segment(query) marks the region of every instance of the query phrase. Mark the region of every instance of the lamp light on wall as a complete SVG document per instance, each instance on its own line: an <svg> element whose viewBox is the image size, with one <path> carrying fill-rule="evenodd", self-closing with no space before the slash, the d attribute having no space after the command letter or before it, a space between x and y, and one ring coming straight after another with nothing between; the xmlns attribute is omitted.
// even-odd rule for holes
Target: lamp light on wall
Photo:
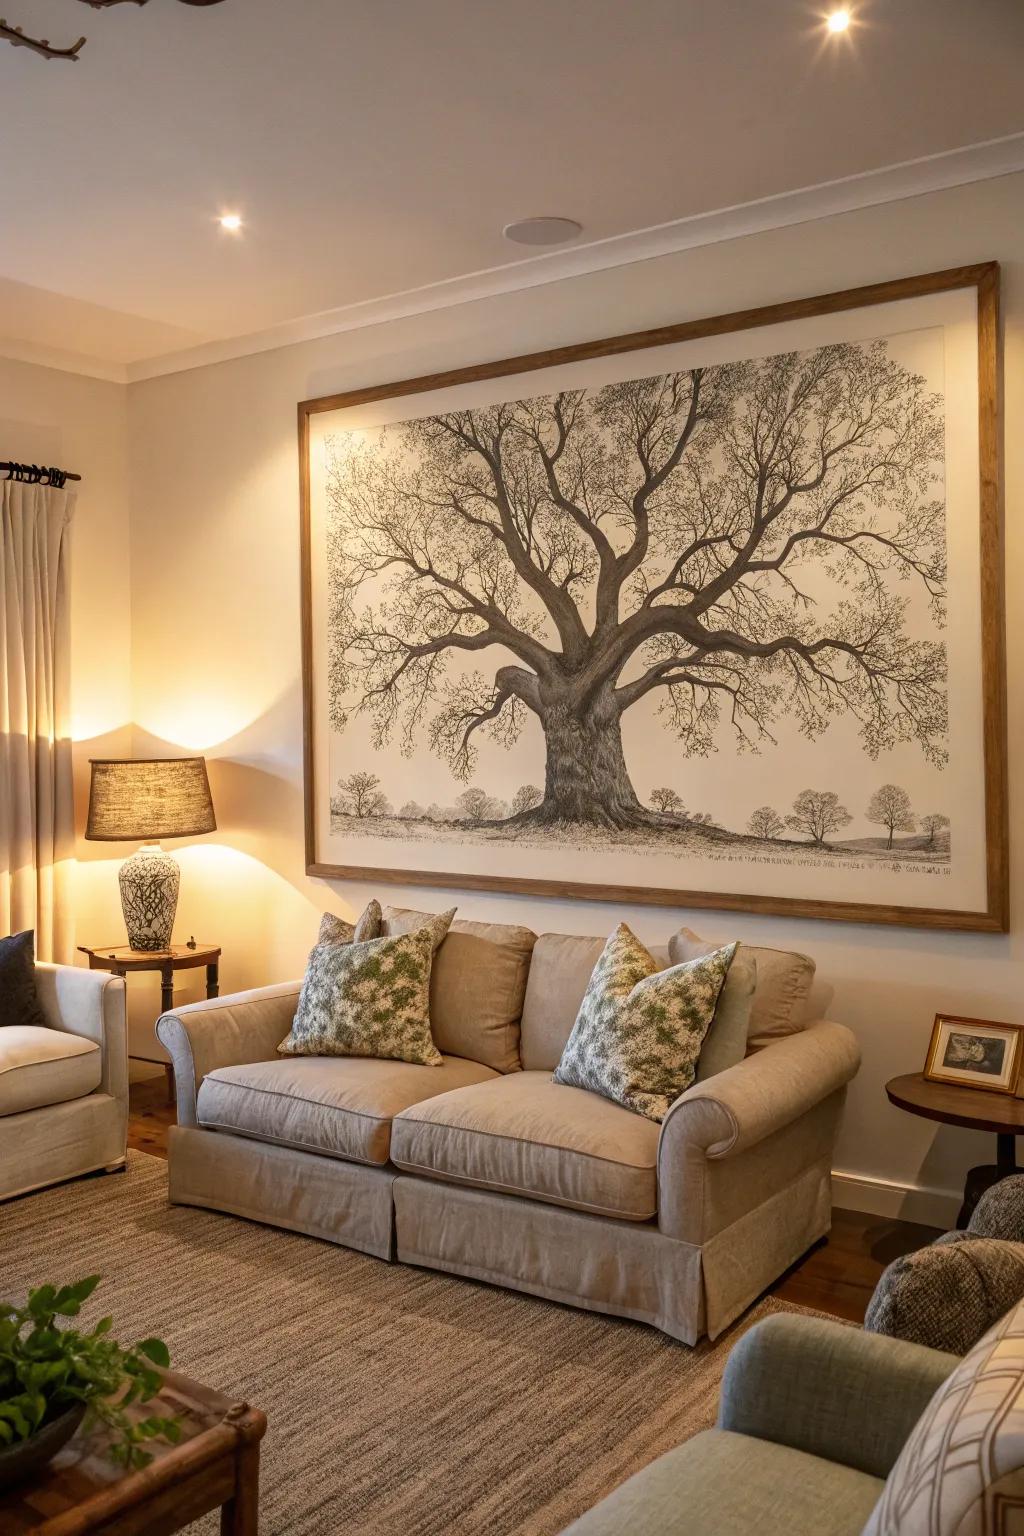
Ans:
<svg viewBox="0 0 1024 1536"><path fill-rule="evenodd" d="M170 945L179 892L180 870L177 861L159 847L161 838L195 836L217 830L206 765L203 756L177 759L139 760L91 760L91 780L86 839L100 841L136 841L144 844L120 867L119 880L122 906L131 949L146 952L165 951Z"/></svg>

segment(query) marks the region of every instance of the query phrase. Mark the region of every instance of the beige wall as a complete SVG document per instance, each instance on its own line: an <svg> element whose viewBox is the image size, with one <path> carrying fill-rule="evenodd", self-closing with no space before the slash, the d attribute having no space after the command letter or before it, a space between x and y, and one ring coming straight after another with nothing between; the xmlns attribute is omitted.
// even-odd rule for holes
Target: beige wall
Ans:
<svg viewBox="0 0 1024 1536"><path fill-rule="evenodd" d="M992 257L1004 263L1012 806L1017 814L1024 689L1021 664L1024 603L1024 436L1013 426L1024 418L1024 176L996 180L651 261L142 383L129 388L133 549L132 610L135 743L203 750L210 757L221 832L182 854L184 875L179 932L224 943L226 984L234 988L299 974L322 908L355 912L370 892L362 885L310 881L303 871L295 404L299 399L579 340ZM1014 932L1010 937L961 935L558 902L466 893L463 912L550 929L604 933L622 915L653 943L684 919L703 931L804 948L836 988L834 1015L857 1030L866 1060L851 1097L836 1167L870 1182L953 1190L968 1164L990 1158L987 1140L913 1119L887 1106L882 1085L892 1073L919 1068L936 1009L1024 1021L1024 862L1014 846ZM430 906L449 896L394 888L388 894ZM874 1198L869 1187L840 1195L849 1201Z"/></svg>
<svg viewBox="0 0 1024 1536"><path fill-rule="evenodd" d="M82 474L72 535L72 721L79 833L84 825L89 757L130 751L131 689L130 559L126 392L123 386L0 358L0 458L55 465ZM77 942L116 943L121 924L111 850L85 844L79 835L76 880Z"/></svg>

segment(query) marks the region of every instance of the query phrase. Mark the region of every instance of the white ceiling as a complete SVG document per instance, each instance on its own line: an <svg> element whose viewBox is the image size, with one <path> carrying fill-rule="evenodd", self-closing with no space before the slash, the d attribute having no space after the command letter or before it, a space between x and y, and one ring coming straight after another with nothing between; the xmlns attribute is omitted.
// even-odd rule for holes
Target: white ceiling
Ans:
<svg viewBox="0 0 1024 1536"><path fill-rule="evenodd" d="M844 37L826 35L822 7L803 0L231 0L205 9L168 0L96 10L73 0L5 0L6 18L56 42L89 36L79 63L45 61L26 50L0 46L4 148L0 210L0 350L58 349L117 366L525 260L500 234L509 220L536 214L564 215L583 223L585 244L1024 131L1024 3L1012 0L850 0L855 24ZM240 210L247 224L241 238L224 235L215 215Z"/></svg>

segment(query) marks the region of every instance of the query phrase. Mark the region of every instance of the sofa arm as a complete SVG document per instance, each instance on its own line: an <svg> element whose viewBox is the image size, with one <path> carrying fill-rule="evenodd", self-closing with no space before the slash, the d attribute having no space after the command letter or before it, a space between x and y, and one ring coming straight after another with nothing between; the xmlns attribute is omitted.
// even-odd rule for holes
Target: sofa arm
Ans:
<svg viewBox="0 0 1024 1536"><path fill-rule="evenodd" d="M79 967L35 962L36 991L49 1027L94 1041L100 1048L102 1060L100 1090L111 1095L126 1107L128 1098L128 1067L125 981L107 972L90 970Z"/></svg>
<svg viewBox="0 0 1024 1536"><path fill-rule="evenodd" d="M787 1446L885 1480L911 1431L936 1391L960 1363L958 1357L910 1343L861 1332L854 1327L820 1319L781 1315L766 1319L750 1329L732 1350L723 1378L718 1427Z"/></svg>
<svg viewBox="0 0 1024 1536"><path fill-rule="evenodd" d="M178 1125L196 1126L196 1099L205 1074L218 1068L275 1059L277 1047L289 1032L295 1013L302 982L298 981L274 985L183 1006L159 1017L156 1034L171 1056L176 1082Z"/></svg>
<svg viewBox="0 0 1024 1536"><path fill-rule="evenodd" d="M842 1025L820 1021L749 1056L736 1065L692 1087L676 1101L663 1122L658 1151L659 1218L663 1230L676 1237L700 1243L711 1235L705 1190L710 1171L717 1169L716 1184L726 1180L728 1164L749 1152L756 1161L763 1154L777 1162L777 1182L787 1180L823 1156L830 1156L845 1089L858 1070L861 1054L854 1034ZM729 1204L730 1220L742 1213Z"/></svg>

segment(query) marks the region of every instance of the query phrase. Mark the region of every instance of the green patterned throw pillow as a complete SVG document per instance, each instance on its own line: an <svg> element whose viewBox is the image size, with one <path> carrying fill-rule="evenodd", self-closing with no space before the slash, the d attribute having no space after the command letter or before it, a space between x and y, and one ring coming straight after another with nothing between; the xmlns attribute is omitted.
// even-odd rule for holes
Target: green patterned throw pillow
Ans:
<svg viewBox="0 0 1024 1536"><path fill-rule="evenodd" d="M404 1061L429 1066L441 1065L443 1059L432 1039L429 1016L429 985L433 949L430 929L358 943L317 945L311 952L291 1032L277 1050L286 1055L361 1056Z"/></svg>
<svg viewBox="0 0 1024 1536"><path fill-rule="evenodd" d="M701 1045L714 1017L718 997L737 947L734 942L704 957L659 970L658 963L627 926L621 923L610 937L594 969L572 1031L554 1075L554 1081L595 1092L659 1123L672 1103L693 1083Z"/></svg>

